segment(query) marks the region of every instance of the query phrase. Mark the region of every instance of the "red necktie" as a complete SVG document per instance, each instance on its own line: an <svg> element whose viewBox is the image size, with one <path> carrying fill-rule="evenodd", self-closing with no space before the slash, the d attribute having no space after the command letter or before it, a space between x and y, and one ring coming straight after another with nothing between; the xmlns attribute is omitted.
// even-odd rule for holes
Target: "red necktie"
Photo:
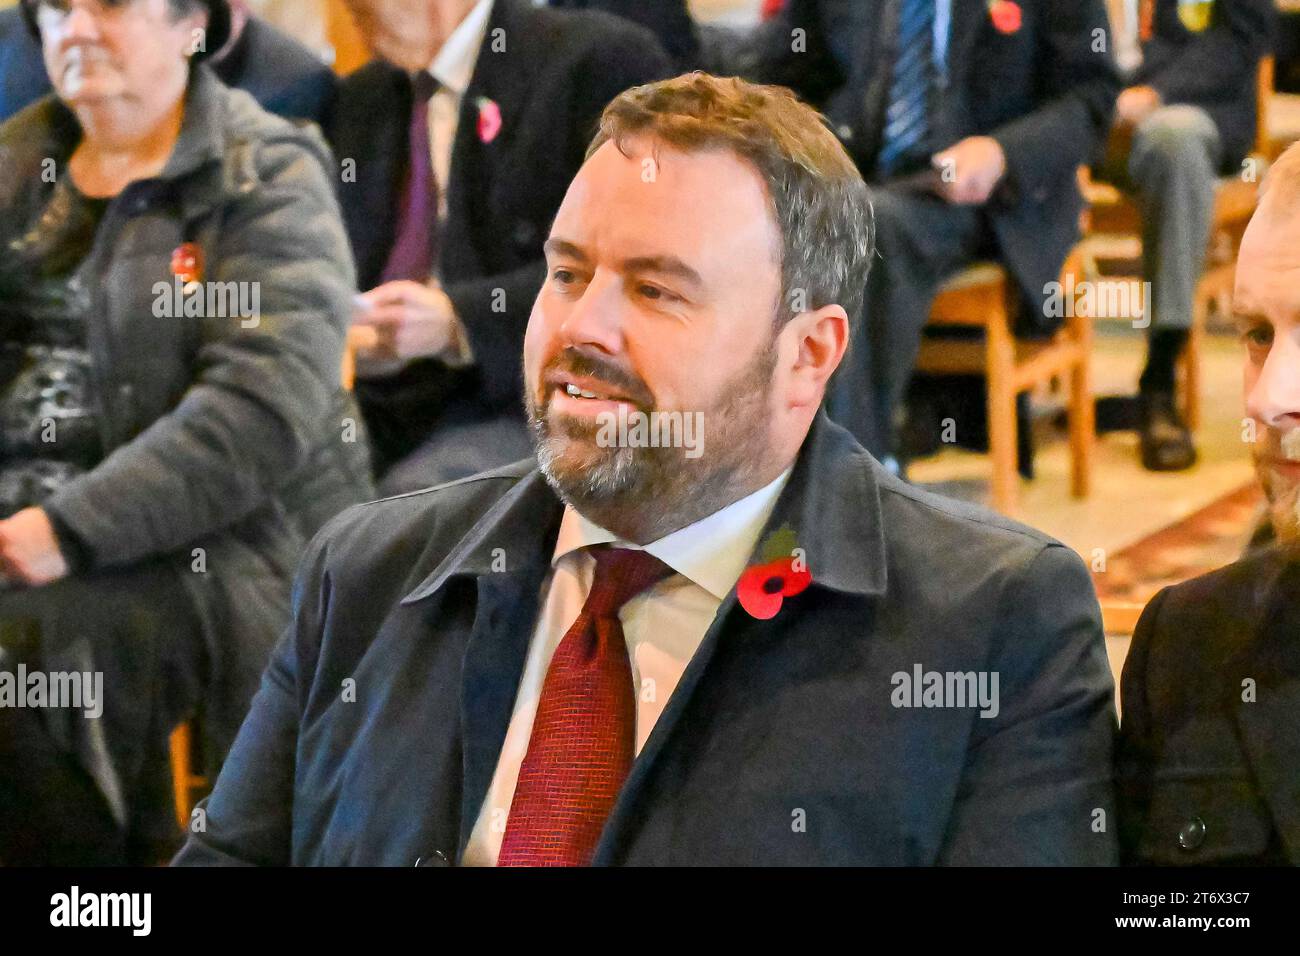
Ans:
<svg viewBox="0 0 1300 956"><path fill-rule="evenodd" d="M419 71L412 79L412 105L408 137L409 155L394 243L381 277L381 283L403 278L424 283L432 274L437 257L437 222L439 199L439 187L433 166L429 138L429 102L439 83L427 71Z"/></svg>
<svg viewBox="0 0 1300 956"><path fill-rule="evenodd" d="M592 588L578 617L557 646L544 681L527 752L522 763L498 860L498 866L587 866L634 757L635 697L625 639L617 612L627 602L673 572L667 565L645 551L603 547L591 549L596 565Z"/></svg>

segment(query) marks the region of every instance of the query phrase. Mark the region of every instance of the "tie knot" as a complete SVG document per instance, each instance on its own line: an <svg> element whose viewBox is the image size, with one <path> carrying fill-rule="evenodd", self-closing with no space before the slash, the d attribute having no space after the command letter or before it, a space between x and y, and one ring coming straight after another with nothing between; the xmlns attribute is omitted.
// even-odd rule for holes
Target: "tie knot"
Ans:
<svg viewBox="0 0 1300 956"><path fill-rule="evenodd" d="M439 85L438 81L426 70L421 70L412 75L412 89L413 101L418 104L427 102L435 93Z"/></svg>
<svg viewBox="0 0 1300 956"><path fill-rule="evenodd" d="M674 572L670 567L646 551L635 549L601 546L590 549L597 564L591 590L583 610L595 617L614 617L624 604Z"/></svg>

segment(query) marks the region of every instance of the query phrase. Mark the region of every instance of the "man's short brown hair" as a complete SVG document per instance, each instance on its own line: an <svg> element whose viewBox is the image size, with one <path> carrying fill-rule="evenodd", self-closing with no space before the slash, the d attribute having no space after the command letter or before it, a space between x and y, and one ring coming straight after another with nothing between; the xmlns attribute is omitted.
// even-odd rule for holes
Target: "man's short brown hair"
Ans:
<svg viewBox="0 0 1300 956"><path fill-rule="evenodd" d="M873 219L868 189L850 157L817 111L798 101L790 90L695 72L662 81L634 87L617 96L604 110L598 132L587 150L587 159L610 139L622 153L626 138L643 133L684 152L726 148L753 165L764 179L775 219L781 234L782 309L778 309L778 325L797 313L839 303L855 323L860 310L873 244Z"/></svg>

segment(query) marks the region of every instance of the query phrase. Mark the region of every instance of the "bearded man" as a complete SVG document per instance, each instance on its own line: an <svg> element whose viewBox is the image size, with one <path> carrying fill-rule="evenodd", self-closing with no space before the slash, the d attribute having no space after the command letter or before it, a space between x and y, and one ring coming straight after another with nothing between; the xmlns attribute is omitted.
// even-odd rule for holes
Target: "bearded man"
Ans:
<svg viewBox="0 0 1300 956"><path fill-rule="evenodd" d="M179 862L411 865L1109 863L1117 856L1112 814L1113 692L1095 598L1081 560L1057 542L992 514L926 494L895 480L819 410L859 309L872 245L869 194L853 163L818 115L784 90L695 74L627 90L611 103L544 243L549 275L529 318L522 363L537 460L352 510L320 534L299 576L295 622L267 671L264 687Z"/></svg>
<svg viewBox="0 0 1300 956"><path fill-rule="evenodd" d="M1242 423L1268 502L1277 545L1222 569L1159 593L1145 610L1134 635L1122 677L1123 720L1119 764L1122 848L1128 862L1166 865L1300 864L1300 547L1300 287L1294 279L1300 264L1300 151L1292 147L1272 168L1263 186L1260 204L1242 240L1233 303L1243 345L1247 419Z"/></svg>

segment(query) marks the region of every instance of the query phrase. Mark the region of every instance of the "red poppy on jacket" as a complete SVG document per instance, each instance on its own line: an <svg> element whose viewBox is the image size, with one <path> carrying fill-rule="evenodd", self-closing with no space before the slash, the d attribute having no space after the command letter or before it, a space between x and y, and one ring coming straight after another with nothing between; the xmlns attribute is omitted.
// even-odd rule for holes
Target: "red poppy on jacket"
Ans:
<svg viewBox="0 0 1300 956"><path fill-rule="evenodd" d="M806 567L796 567L795 557L787 556L768 563L750 567L741 576L737 584L737 597L742 607L756 619L767 620L775 616L782 606L784 598L799 594L808 587L813 577Z"/></svg>
<svg viewBox="0 0 1300 956"><path fill-rule="evenodd" d="M1019 5L1011 0L994 0L989 6L990 15L995 28L1003 34L1012 34L1018 32L1022 25L1022 11Z"/></svg>
<svg viewBox="0 0 1300 956"><path fill-rule="evenodd" d="M173 251L170 266L172 274L184 284L201 281L203 272L203 253L197 244L192 242L184 242Z"/></svg>
<svg viewBox="0 0 1300 956"><path fill-rule="evenodd" d="M502 119L499 106L495 101L487 98L479 98L478 103L479 109L477 130L480 141L486 144L491 142L498 134L502 125Z"/></svg>

